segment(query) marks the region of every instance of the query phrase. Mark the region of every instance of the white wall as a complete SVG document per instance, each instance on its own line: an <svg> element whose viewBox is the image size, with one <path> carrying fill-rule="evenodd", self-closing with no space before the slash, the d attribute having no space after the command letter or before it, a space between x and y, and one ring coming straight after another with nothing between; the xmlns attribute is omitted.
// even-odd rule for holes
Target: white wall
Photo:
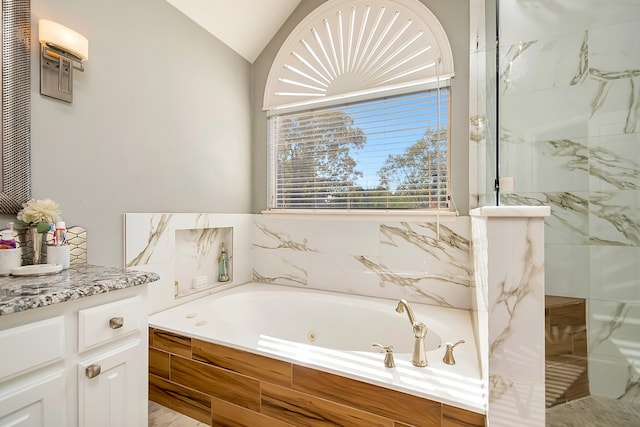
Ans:
<svg viewBox="0 0 640 427"><path fill-rule="evenodd" d="M83 2L67 0L32 0L32 193L35 198L49 197L59 203L67 224L88 227L88 263L115 266L123 266L123 212L248 212L250 208L251 65L166 2L154 0ZM52 19L77 31L89 38L89 58L85 72L74 74L74 103L69 104L39 95L38 18Z"/></svg>

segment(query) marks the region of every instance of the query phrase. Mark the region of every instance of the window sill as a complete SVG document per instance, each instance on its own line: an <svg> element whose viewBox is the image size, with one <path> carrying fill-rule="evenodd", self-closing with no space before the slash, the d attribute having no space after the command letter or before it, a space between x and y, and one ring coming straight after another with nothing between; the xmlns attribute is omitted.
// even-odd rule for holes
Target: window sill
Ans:
<svg viewBox="0 0 640 427"><path fill-rule="evenodd" d="M265 210L260 213L276 218L292 218L299 219L303 218L316 219L381 220L415 220L434 221L453 222L459 216L458 212L445 210L349 210L309 209L275 209L273 210Z"/></svg>

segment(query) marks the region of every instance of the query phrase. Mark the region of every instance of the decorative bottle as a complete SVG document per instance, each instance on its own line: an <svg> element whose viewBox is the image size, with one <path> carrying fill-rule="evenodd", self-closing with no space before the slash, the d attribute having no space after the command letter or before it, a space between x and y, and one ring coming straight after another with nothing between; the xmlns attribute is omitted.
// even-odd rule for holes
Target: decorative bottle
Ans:
<svg viewBox="0 0 640 427"><path fill-rule="evenodd" d="M17 246L14 237L13 226L13 222L7 223L8 228L4 229L0 232L0 249L15 249Z"/></svg>
<svg viewBox="0 0 640 427"><path fill-rule="evenodd" d="M229 259L225 244L226 243L222 242L221 247L221 251L217 261L218 261L218 282L225 282L229 281Z"/></svg>

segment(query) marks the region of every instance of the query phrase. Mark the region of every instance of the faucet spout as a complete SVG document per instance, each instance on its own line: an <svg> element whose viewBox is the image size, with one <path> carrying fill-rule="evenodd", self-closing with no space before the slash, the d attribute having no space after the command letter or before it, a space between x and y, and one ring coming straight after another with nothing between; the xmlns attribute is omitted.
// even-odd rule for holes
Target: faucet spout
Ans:
<svg viewBox="0 0 640 427"><path fill-rule="evenodd" d="M414 366L422 367L427 366L427 363L425 347L425 337L427 333L427 326L422 322L416 322L414 313L412 309L409 305L406 300L403 299L398 302L395 312L402 313L406 311L412 327L412 331L414 335L414 348L412 354L411 361Z"/></svg>
<svg viewBox="0 0 640 427"><path fill-rule="evenodd" d="M405 312L406 310L409 320L409 321L412 326L412 328L415 324L415 317L412 309L409 305L406 300L402 299L398 302L396 309L396 312L401 313Z"/></svg>

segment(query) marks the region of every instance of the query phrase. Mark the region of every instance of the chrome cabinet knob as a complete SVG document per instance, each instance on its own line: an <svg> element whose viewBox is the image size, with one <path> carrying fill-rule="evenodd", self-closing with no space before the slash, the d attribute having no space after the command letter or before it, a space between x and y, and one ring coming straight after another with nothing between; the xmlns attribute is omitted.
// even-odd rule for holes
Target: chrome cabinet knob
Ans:
<svg viewBox="0 0 640 427"><path fill-rule="evenodd" d="M109 325L111 329L118 329L122 327L123 327L124 322L123 317L114 317L109 320Z"/></svg>
<svg viewBox="0 0 640 427"><path fill-rule="evenodd" d="M89 378L94 378L101 374L101 366L98 364L92 364L85 368L85 375Z"/></svg>

